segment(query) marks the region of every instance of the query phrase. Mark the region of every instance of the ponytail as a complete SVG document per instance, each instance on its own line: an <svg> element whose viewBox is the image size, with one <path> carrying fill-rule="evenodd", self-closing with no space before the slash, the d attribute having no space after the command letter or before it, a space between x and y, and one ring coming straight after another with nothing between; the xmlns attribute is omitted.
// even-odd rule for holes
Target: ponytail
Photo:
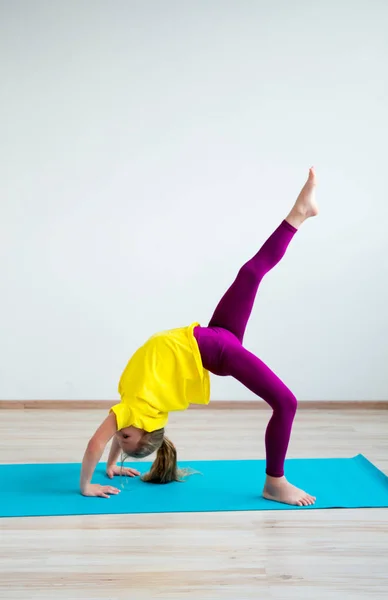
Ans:
<svg viewBox="0 0 388 600"><path fill-rule="evenodd" d="M164 434L164 429L160 429L153 432L145 434L143 442L137 450L129 455L123 454L122 465L126 457L139 458L144 458L157 451L156 458L149 471L141 477L142 481L150 483L163 484L183 481L186 476L193 474L198 472L188 469L179 469L177 463L177 452L174 445Z"/></svg>
<svg viewBox="0 0 388 600"><path fill-rule="evenodd" d="M166 484L175 481L182 481L182 474L179 470L177 464L177 452L173 443L168 438L164 437L162 443L157 451L157 455L155 460L151 467L150 471L143 476L142 480L149 483Z"/></svg>

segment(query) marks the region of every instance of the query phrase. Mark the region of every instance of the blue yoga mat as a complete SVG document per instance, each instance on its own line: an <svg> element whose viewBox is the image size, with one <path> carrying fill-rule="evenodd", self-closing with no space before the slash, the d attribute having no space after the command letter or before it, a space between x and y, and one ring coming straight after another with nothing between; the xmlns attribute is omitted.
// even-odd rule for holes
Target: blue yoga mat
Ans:
<svg viewBox="0 0 388 600"><path fill-rule="evenodd" d="M318 498L313 507L293 507L263 499L260 495L263 486L265 465L264 461L256 460L230 461L203 461L181 462L180 467L190 467L201 473L189 476L184 483L173 483L166 485L155 485L144 483L139 478L117 477L112 481L105 474L105 464L101 463L97 468L93 482L114 485L122 489L121 493L108 499L82 497L78 488L80 469L79 463L22 464L0 465L0 517L102 514L114 514L274 510L305 510L335 508L388 507L388 478L363 456L359 455L353 458L341 459L289 459L286 463L287 476L290 481ZM150 463L125 463L143 472L149 469Z"/></svg>

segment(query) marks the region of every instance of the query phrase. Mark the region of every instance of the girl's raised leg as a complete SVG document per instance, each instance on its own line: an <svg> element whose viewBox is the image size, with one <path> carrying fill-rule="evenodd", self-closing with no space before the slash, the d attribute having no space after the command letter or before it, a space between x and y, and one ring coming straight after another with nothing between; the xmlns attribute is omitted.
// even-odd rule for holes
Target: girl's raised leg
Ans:
<svg viewBox="0 0 388 600"><path fill-rule="evenodd" d="M315 187L316 183L314 170L310 168L309 177L292 209L286 218L267 240L254 257L242 266L237 276L220 301L209 323L209 327L220 327L231 332L242 342L247 324L253 307L259 285L265 275L281 260L297 230L306 219L317 214L318 210L315 201Z"/></svg>

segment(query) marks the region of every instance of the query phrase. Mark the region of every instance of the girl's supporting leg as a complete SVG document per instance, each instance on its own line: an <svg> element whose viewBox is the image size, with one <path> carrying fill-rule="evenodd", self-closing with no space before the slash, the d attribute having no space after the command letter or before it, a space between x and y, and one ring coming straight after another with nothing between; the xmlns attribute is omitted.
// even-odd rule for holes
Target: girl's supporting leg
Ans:
<svg viewBox="0 0 388 600"><path fill-rule="evenodd" d="M292 426L297 407L297 400L294 395L266 364L242 346L230 345L224 348L224 355L223 366L225 374L233 377L255 394L267 402L274 412L267 426L265 437L266 457L266 474L272 477L279 478L284 476L284 464L291 434Z"/></svg>
<svg viewBox="0 0 388 600"><path fill-rule="evenodd" d="M284 503L295 505L306 505L314 503L315 498L303 491L290 484L284 477L284 465L297 405L297 401L294 395L276 375L257 357L243 347L236 337L230 331L216 327L197 327L194 331L198 344L204 367L216 375L233 377L264 400L271 406L273 413L267 427L265 436L266 456L266 471L267 477L263 494L266 498Z"/></svg>
<svg viewBox="0 0 388 600"><path fill-rule="evenodd" d="M229 331L219 328L196 328L194 333L198 343L204 367L211 372L220 376L232 376L255 394L267 402L274 411L267 427L265 439L267 463L265 472L272 477L284 477L284 464L297 404L296 398L280 379L257 357L242 346L240 342Z"/></svg>

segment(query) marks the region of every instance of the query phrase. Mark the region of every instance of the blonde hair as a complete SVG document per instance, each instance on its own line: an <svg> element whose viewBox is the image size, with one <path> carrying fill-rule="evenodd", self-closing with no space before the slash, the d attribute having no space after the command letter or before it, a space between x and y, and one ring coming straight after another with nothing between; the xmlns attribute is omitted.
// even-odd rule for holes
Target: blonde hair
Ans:
<svg viewBox="0 0 388 600"><path fill-rule="evenodd" d="M139 448L130 455L133 458L144 458L156 451L158 452L149 472L141 476L144 482L159 484L164 484L176 481L182 481L185 476L193 472L186 469L178 469L177 460L177 452L173 443L165 436L164 428L145 434ZM125 455L124 459L129 456Z"/></svg>

